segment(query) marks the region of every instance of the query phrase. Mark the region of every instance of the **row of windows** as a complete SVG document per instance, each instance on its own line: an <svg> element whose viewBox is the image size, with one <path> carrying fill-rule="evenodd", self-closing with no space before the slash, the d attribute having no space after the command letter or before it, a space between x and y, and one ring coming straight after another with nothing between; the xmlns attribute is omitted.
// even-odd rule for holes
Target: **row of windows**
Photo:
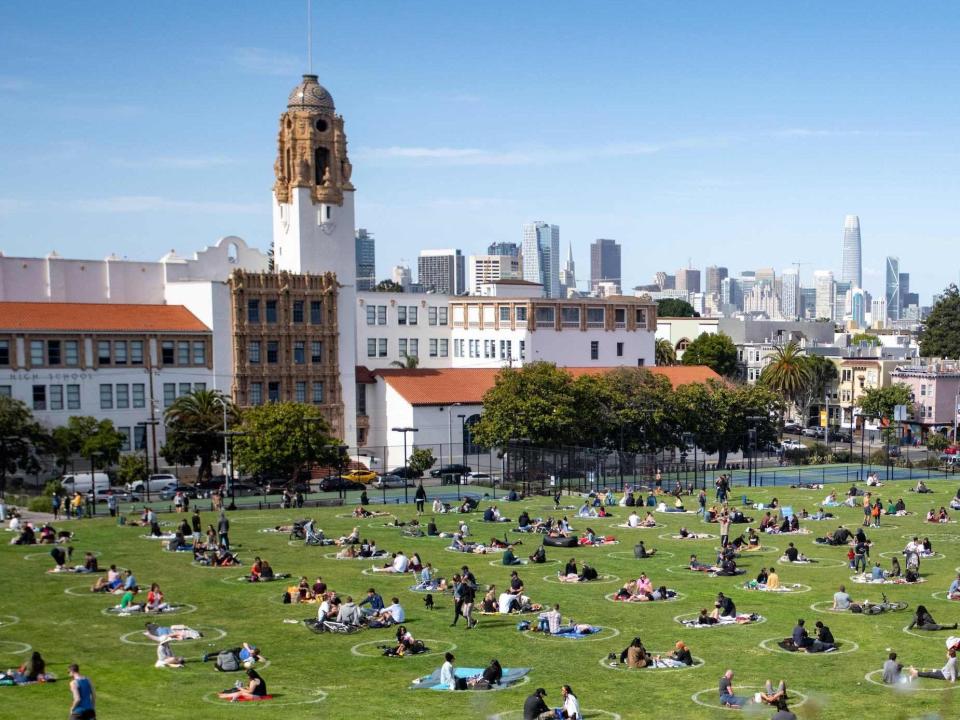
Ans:
<svg viewBox="0 0 960 720"><path fill-rule="evenodd" d="M177 398L189 394L194 391L201 391L206 390L206 383L188 383L163 383L163 403L165 408L170 406L175 402ZM103 400L103 386L101 386L101 403Z"/></svg>
<svg viewBox="0 0 960 720"><path fill-rule="evenodd" d="M454 344L454 357L461 357L509 360L513 358L512 350L513 346L512 340L469 340L455 339ZM521 340L519 344L519 359L525 359L525 341Z"/></svg>
<svg viewBox="0 0 960 720"><path fill-rule="evenodd" d="M388 338L367 338L367 358L383 358L389 356ZM419 357L419 338L399 338L398 343L398 353L401 358L408 357ZM445 338L439 339L432 337L429 341L429 357L449 357L449 340Z"/></svg>
<svg viewBox="0 0 960 720"><path fill-rule="evenodd" d="M162 341L161 346L161 360L164 365L195 366L206 366L206 342L201 340L195 341ZM115 356L118 342L114 341L114 352Z"/></svg>
<svg viewBox="0 0 960 720"><path fill-rule="evenodd" d="M537 327L550 327L556 324L558 310L561 327L580 327L583 318L588 328L605 328L607 312L612 311L614 325L621 328L626 326L627 308L617 308L543 305L534 305L534 319ZM527 306L518 306L502 305L495 307L491 305L468 305L466 309L466 320L472 326L490 326L494 324L495 309L500 323L509 323L512 319L519 323L527 322ZM641 327L645 327L647 322L647 308L633 308L635 323ZM464 307L455 307L454 320L458 327L464 324Z"/></svg>
<svg viewBox="0 0 960 720"><path fill-rule="evenodd" d="M81 410L80 386L76 384L69 384L65 386L61 384L53 384L48 386L42 385L32 385L32 408L37 411L50 410ZM10 386L3 386L0 394L10 396Z"/></svg>
<svg viewBox="0 0 960 720"><path fill-rule="evenodd" d="M132 384L100 384L100 409L113 409L141 408L145 407L145 384L141 383Z"/></svg>
<svg viewBox="0 0 960 720"><path fill-rule="evenodd" d="M276 324L278 320L278 300L272 299L267 300L251 299L247 301L247 323L259 323ZM294 300L291 305L290 317L293 324L302 324L306 322L307 315L309 311L309 322L313 325L323 325L323 303L319 300L312 300L308 302L303 300Z"/></svg>
<svg viewBox="0 0 960 720"><path fill-rule="evenodd" d="M407 306L401 305L396 308L398 325L419 325L419 306ZM387 305L366 305L366 321L369 326L387 324ZM448 326L448 308L431 306L427 308L428 326Z"/></svg>
<svg viewBox="0 0 960 720"><path fill-rule="evenodd" d="M264 360L268 364L275 364L280 362L280 341L250 341L248 345L248 360L250 364L261 364ZM307 364L307 341L293 341L291 349L291 355L294 364ZM309 342L309 358L311 364L318 364L323 362L323 346L322 341L314 340ZM262 352L265 348L265 356Z"/></svg>
<svg viewBox="0 0 960 720"><path fill-rule="evenodd" d="M294 385L294 401L300 403L324 404L324 382L316 382L296 381ZM279 402L281 398L281 383L277 381L271 381L266 383L254 382L250 383L249 401L251 405L264 405L264 389L266 389L266 402Z"/></svg>

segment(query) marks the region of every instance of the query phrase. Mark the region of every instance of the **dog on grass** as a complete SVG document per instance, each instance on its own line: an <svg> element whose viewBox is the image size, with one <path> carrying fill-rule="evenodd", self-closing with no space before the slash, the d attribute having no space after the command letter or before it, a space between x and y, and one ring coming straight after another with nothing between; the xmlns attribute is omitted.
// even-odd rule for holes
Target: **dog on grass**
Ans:
<svg viewBox="0 0 960 720"><path fill-rule="evenodd" d="M432 594L427 594L424 598L424 605L427 610L434 610L434 603L433 599Z"/></svg>

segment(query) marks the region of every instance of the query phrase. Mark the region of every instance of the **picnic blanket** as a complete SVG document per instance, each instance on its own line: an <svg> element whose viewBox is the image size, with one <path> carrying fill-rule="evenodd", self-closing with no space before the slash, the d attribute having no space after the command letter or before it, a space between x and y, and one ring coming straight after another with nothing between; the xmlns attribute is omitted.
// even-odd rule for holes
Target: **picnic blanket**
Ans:
<svg viewBox="0 0 960 720"><path fill-rule="evenodd" d="M573 632L562 632L554 634L550 636L578 640L600 632L601 628L595 626L591 626L588 628L582 628L582 626ZM561 631L566 628L561 627Z"/></svg>
<svg viewBox="0 0 960 720"><path fill-rule="evenodd" d="M870 575L861 573L850 577L852 582L862 584L916 584L926 582L926 578L921 577L913 583L908 583L906 579L902 577L875 579Z"/></svg>
<svg viewBox="0 0 960 720"><path fill-rule="evenodd" d="M440 686L440 669L438 668L429 675L416 678L408 688L412 690L423 690L450 691L449 686ZM518 682L530 672L531 668L503 668L501 681L497 687L501 688L510 686ZM459 678L469 678L483 674L484 668L456 667L455 676Z"/></svg>
<svg viewBox="0 0 960 720"><path fill-rule="evenodd" d="M697 629L706 629L737 624L741 625L757 623L764 620L763 616L756 614L738 614L735 618L727 617L723 617L719 618L717 623L711 624L699 624L696 619L680 621L686 627Z"/></svg>

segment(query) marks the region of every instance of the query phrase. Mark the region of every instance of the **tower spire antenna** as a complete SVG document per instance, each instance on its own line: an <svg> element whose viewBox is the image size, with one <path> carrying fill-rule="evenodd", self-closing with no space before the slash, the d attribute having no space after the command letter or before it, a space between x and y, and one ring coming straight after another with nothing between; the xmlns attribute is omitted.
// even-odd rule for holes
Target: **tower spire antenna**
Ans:
<svg viewBox="0 0 960 720"><path fill-rule="evenodd" d="M313 72L313 68L312 61L313 57L312 48L312 4L311 0L307 0L307 44L308 66L308 71L311 75Z"/></svg>

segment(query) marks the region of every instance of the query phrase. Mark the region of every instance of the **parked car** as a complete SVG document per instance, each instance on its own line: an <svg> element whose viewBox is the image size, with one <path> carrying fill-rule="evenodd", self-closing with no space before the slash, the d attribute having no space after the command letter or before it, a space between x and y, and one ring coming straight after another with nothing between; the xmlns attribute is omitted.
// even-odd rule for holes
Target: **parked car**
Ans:
<svg viewBox="0 0 960 720"><path fill-rule="evenodd" d="M232 491L233 495L237 497L252 496L262 495L262 489L257 486L245 483L236 482L233 484ZM230 495L229 491L226 495Z"/></svg>
<svg viewBox="0 0 960 720"><path fill-rule="evenodd" d="M387 474L379 476L373 484L377 489L402 488L413 485L411 481L397 475Z"/></svg>
<svg viewBox="0 0 960 720"><path fill-rule="evenodd" d="M167 473L150 474L146 481L138 481L127 484L126 488L128 492L143 493L159 493L165 488L170 485L179 485L179 480L175 475Z"/></svg>
<svg viewBox="0 0 960 720"><path fill-rule="evenodd" d="M196 499L198 495L197 490L194 486L172 484L162 489L159 494L160 499L169 501L173 499L177 492L182 492L187 498Z"/></svg>
<svg viewBox="0 0 960 720"><path fill-rule="evenodd" d="M63 476L60 482L65 493L69 495L78 492L83 494L92 492L95 485L98 494L105 492L110 488L109 476L105 473L95 472L92 477L89 471L85 473L77 473Z"/></svg>
<svg viewBox="0 0 960 720"><path fill-rule="evenodd" d="M784 451L799 450L805 449L804 445L798 441L792 440L784 440L781 445Z"/></svg>
<svg viewBox="0 0 960 720"><path fill-rule="evenodd" d="M116 497L119 502L140 502L141 499L139 495L128 493L118 488L110 488L102 492L98 489L96 496L97 505L108 503L108 498L112 496ZM92 491L86 494L87 499L91 501L94 499Z"/></svg>
<svg viewBox="0 0 960 720"><path fill-rule="evenodd" d="M891 446L888 451L888 456L892 458L896 458L901 457L902 453L900 447L895 446Z"/></svg>
<svg viewBox="0 0 960 720"><path fill-rule="evenodd" d="M430 477L437 478L446 475L464 475L468 474L472 471L472 467L462 464L449 464L430 470Z"/></svg>
<svg viewBox="0 0 960 720"><path fill-rule="evenodd" d="M197 493L197 497L204 498L209 498L214 491L225 486L226 479L222 476L218 476L211 479L206 479L202 481L195 483L194 487Z"/></svg>
<svg viewBox="0 0 960 720"><path fill-rule="evenodd" d="M377 473L370 470L361 470L353 470L343 474L343 478L357 482L366 483L371 483L377 479Z"/></svg>
<svg viewBox="0 0 960 720"><path fill-rule="evenodd" d="M788 422L784 424L783 429L784 433L797 435L800 434L803 428L799 423L793 422Z"/></svg>
<svg viewBox="0 0 960 720"><path fill-rule="evenodd" d="M850 444L852 440L851 434L845 431L831 431L829 434L829 440L831 441Z"/></svg>
<svg viewBox="0 0 960 720"><path fill-rule="evenodd" d="M319 486L320 490L324 492L329 492L343 490L362 490L366 488L365 484L359 482L336 476L332 476L324 478L320 481Z"/></svg>
<svg viewBox="0 0 960 720"><path fill-rule="evenodd" d="M821 428L814 426L802 428L801 434L802 436L815 438L820 436L818 433L823 432Z"/></svg>
<svg viewBox="0 0 960 720"><path fill-rule="evenodd" d="M479 472L470 472L463 478L463 482L467 484L477 484L492 485L498 483L498 478L489 473Z"/></svg>
<svg viewBox="0 0 960 720"><path fill-rule="evenodd" d="M394 468L385 474L389 475L393 475L410 480L414 480L419 478L422 475L408 466Z"/></svg>

